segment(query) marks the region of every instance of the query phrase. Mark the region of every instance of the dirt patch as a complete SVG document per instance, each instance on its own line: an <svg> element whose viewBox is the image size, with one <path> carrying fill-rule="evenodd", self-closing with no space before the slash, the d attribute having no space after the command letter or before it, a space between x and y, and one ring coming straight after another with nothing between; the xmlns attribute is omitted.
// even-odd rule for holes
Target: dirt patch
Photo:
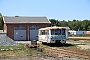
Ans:
<svg viewBox="0 0 90 60"><path fill-rule="evenodd" d="M86 50L90 50L90 45L76 45L81 48L79 49Z"/></svg>
<svg viewBox="0 0 90 60"><path fill-rule="evenodd" d="M31 55L19 57L15 57L4 59L0 59L3 60L80 60L80 59L68 57L61 57L57 55L53 54L43 54L45 55L40 55L34 56L36 55L33 56Z"/></svg>

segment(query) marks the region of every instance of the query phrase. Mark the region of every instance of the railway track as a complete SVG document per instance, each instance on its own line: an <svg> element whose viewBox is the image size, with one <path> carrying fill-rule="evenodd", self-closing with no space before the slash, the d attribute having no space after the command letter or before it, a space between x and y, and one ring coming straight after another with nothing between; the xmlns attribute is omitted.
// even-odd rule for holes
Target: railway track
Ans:
<svg viewBox="0 0 90 60"><path fill-rule="evenodd" d="M90 40L90 37L69 37L69 39L74 40Z"/></svg>
<svg viewBox="0 0 90 60"><path fill-rule="evenodd" d="M60 56L63 54L63 56L69 56L76 57L80 58L84 60L90 60L90 55L89 55L86 53L80 53L73 51L67 50L69 49L64 49L56 47L51 47L43 45L42 47L49 53L54 53Z"/></svg>

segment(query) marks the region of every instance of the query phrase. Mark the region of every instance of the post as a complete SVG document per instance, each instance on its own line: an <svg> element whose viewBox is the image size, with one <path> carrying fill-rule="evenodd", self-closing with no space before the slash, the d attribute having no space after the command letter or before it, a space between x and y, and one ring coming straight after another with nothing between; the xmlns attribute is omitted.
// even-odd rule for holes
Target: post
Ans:
<svg viewBox="0 0 90 60"><path fill-rule="evenodd" d="M29 29L29 23L28 26L28 42L29 40L29 32L30 34Z"/></svg>

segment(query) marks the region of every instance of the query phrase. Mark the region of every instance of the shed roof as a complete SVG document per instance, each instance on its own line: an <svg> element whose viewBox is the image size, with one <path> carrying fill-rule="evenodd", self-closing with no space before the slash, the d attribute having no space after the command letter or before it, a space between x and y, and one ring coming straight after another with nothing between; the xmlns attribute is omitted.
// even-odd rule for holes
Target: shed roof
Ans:
<svg viewBox="0 0 90 60"><path fill-rule="evenodd" d="M20 17L22 16L18 17L15 17L3 16L4 23L50 23L50 21L46 18L48 17Z"/></svg>

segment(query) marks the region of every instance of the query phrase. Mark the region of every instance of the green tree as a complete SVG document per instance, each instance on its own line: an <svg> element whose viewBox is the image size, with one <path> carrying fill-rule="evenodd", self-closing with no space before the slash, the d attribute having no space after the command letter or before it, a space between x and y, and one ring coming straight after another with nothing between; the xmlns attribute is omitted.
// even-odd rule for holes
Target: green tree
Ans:
<svg viewBox="0 0 90 60"><path fill-rule="evenodd" d="M0 12L0 30L2 30L3 29L2 24L2 14Z"/></svg>
<svg viewBox="0 0 90 60"><path fill-rule="evenodd" d="M75 20L77 19L72 20L68 20L68 21L63 20L61 21L62 20L49 19L51 23L50 26L61 26L65 27L66 26L70 27L71 30L77 30L75 31L80 30L90 30L90 20L81 20L83 21L79 20Z"/></svg>
<svg viewBox="0 0 90 60"><path fill-rule="evenodd" d="M83 20L82 23L83 30L88 30L89 21L87 20Z"/></svg>
<svg viewBox="0 0 90 60"><path fill-rule="evenodd" d="M59 25L59 21L54 19L49 19L51 23L50 26L59 26L58 23Z"/></svg>
<svg viewBox="0 0 90 60"><path fill-rule="evenodd" d="M65 27L69 25L68 24L67 21L63 20L64 21L59 21L59 26Z"/></svg>
<svg viewBox="0 0 90 60"><path fill-rule="evenodd" d="M90 26L87 27L90 32Z"/></svg>

